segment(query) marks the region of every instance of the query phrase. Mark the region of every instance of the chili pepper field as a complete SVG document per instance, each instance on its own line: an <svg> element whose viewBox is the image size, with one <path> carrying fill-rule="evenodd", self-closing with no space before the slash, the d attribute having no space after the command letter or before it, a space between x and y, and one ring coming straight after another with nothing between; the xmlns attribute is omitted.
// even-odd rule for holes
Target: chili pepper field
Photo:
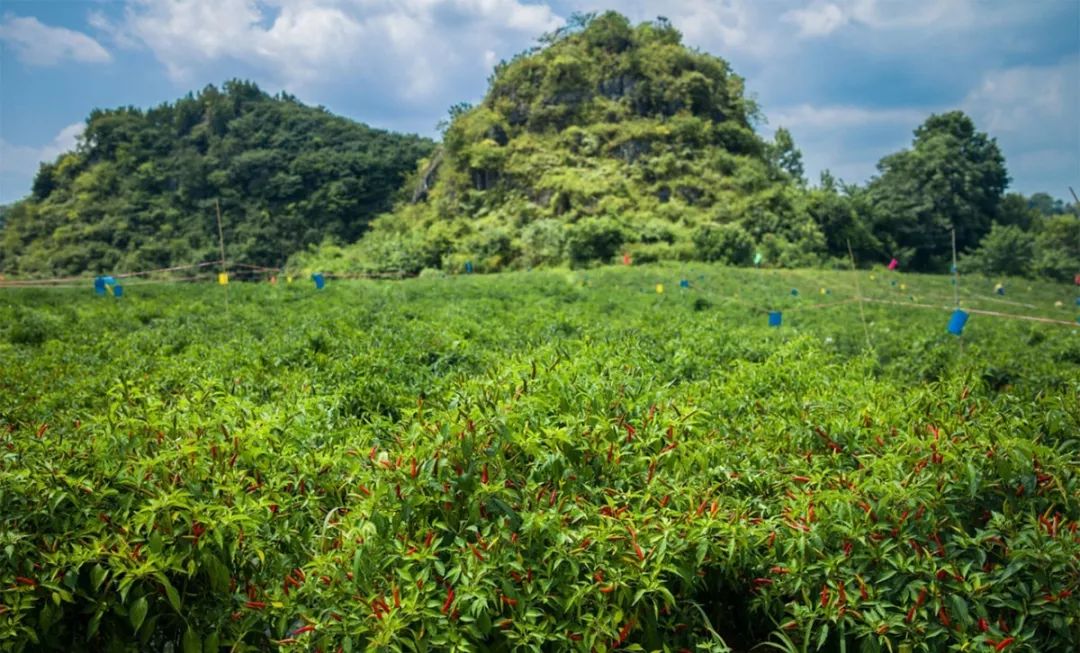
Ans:
<svg viewBox="0 0 1080 653"><path fill-rule="evenodd" d="M971 314L960 337L945 331L955 300L951 278L891 273L757 270L673 265L368 281L209 284L129 283L120 297L96 296L89 281L84 288L0 288L0 651L751 651L1071 651L1080 638L1080 330L1075 287L1010 279L997 296L994 280L962 280L958 297ZM770 310L783 313L780 327L768 327Z"/></svg>

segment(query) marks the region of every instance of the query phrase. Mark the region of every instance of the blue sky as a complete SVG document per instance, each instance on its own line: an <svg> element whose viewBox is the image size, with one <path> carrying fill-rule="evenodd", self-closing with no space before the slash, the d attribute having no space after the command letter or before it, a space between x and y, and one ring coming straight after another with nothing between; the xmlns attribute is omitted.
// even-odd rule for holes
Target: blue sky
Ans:
<svg viewBox="0 0 1080 653"><path fill-rule="evenodd" d="M560 25L572 12L616 8L638 21L666 15L683 33L687 44L728 59L760 103L767 121L763 134L783 125L792 131L812 181L824 167L848 182L862 182L874 174L877 159L910 144L912 130L932 112L965 109L1003 148L1015 190L1068 197L1068 184L1080 190L1080 0L809 0L634 0L619 3L509 0L0 0L0 203L24 197L40 161L52 159L76 144L82 121L94 107L151 106L233 77L251 78L268 91L288 90L302 100L378 127L435 135L435 125L452 104L482 98L492 65L534 44L537 36Z"/></svg>

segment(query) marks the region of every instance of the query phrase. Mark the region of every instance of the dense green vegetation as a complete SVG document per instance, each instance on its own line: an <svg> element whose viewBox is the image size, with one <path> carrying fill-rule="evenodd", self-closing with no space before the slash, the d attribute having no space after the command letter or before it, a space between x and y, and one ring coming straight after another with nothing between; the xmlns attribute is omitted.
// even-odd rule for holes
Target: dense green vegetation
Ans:
<svg viewBox="0 0 1080 653"><path fill-rule="evenodd" d="M331 250L322 256L339 255L346 263L378 269L441 267L460 270L468 259L480 270L569 262L576 264L609 259L626 248L638 261L702 256L742 264L751 260L747 248L727 245L768 241L770 256L789 264L808 263L824 248L823 236L806 214L797 210L798 190L770 146L753 131L759 109L744 93L744 82L723 59L684 47L678 30L663 20L632 26L624 16L609 12L598 17L585 16L544 40L544 45L496 67L481 105L454 107L440 149L420 166L411 197L377 221L357 252Z"/></svg>
<svg viewBox="0 0 1080 653"><path fill-rule="evenodd" d="M90 289L4 289L0 309L0 649L78 651L653 650L745 651L764 641L791 651L1065 651L1080 638L1080 463L1080 339L1078 327L973 314L960 339L944 332L954 286L943 276L735 269L696 264L423 278L394 282L332 282L320 293L307 283L207 285L127 284L124 298L96 297ZM962 278L962 305L1073 322L1075 288L1007 279L1005 296L992 294L993 280ZM852 297L856 283L867 298L865 331ZM783 326L768 329L764 309L783 310Z"/></svg>
<svg viewBox="0 0 1080 653"><path fill-rule="evenodd" d="M391 207L391 198L418 158L430 152L432 143L425 139L388 133L306 106L286 94L271 97L250 83L233 81L220 90L210 85L199 93L144 111L129 107L91 112L79 147L42 166L35 179L31 196L6 210L0 228L0 272L25 275L44 275L143 270L219 258L214 201L220 200L229 258L252 264L282 265L292 252L327 239L350 242L360 237L371 218Z"/></svg>
<svg viewBox="0 0 1080 653"><path fill-rule="evenodd" d="M132 271L217 259L214 200L221 199L229 258L238 263L289 267L295 271L418 273L425 269L492 271L550 265L590 266L628 255L635 261L696 260L748 266L758 255L772 266L848 266L848 244L861 265L897 258L905 270L945 272L951 268L953 229L963 271L1068 280L1080 272L1080 208L1039 193L1029 197L1006 193L1009 175L997 143L959 110L929 117L915 132L911 148L881 158L878 175L863 186L846 184L825 171L816 186L806 182L799 148L782 125L768 142L755 131L764 117L726 60L683 46L680 33L664 19L633 26L623 15L610 13L575 15L566 26L541 38L538 46L496 66L481 104L452 106L439 146L424 139L381 132L301 104L288 95L270 97L248 82L231 82L147 111L130 108L92 112L80 148L40 168L30 197L0 213L0 272L25 276Z"/></svg>
<svg viewBox="0 0 1080 653"><path fill-rule="evenodd" d="M965 270L1067 279L1080 270L1080 218L1075 207L1054 206L1047 196L1004 195L1009 176L996 142L959 111L930 116L915 132L912 148L887 156L879 164L880 174L864 187L845 185L825 173L817 187L806 186L799 149L783 126L768 143L753 131L761 117L755 104L744 95L744 83L723 59L683 47L679 32L663 19L634 26L617 13L578 16L565 28L542 39L542 46L495 67L486 97L477 107L455 106L440 148L421 164L396 210L375 220L372 231L355 247L330 246L295 257L294 267L340 271L462 269L467 261L480 271L549 264L588 265L628 253L639 263L662 259L718 261L748 265L757 251L774 266L846 265L849 243L860 262L898 260L908 270L947 272L951 265L951 228L960 253L976 252L995 224L1023 229L1032 251L1022 269L992 265L1003 242L996 236L985 244L988 251L963 264Z"/></svg>

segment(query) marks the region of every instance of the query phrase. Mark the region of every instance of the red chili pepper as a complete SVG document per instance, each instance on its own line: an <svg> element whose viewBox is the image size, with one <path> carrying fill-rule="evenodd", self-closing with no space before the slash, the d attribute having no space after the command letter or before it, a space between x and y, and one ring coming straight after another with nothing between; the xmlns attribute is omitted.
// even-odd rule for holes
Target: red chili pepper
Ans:
<svg viewBox="0 0 1080 653"><path fill-rule="evenodd" d="M245 607L252 609L261 610L265 608L266 606L265 602L259 601L249 601L245 602Z"/></svg>
<svg viewBox="0 0 1080 653"><path fill-rule="evenodd" d="M941 607L938 614L939 620L944 626L948 628L951 624L950 618L947 612L944 607Z"/></svg>
<svg viewBox="0 0 1080 653"><path fill-rule="evenodd" d="M793 475L791 480L801 483L806 483L811 480L809 477L800 475Z"/></svg>
<svg viewBox="0 0 1080 653"><path fill-rule="evenodd" d="M314 631L316 627L313 625L306 625L293 631L291 635L297 635Z"/></svg>
<svg viewBox="0 0 1080 653"><path fill-rule="evenodd" d="M15 580L17 584L33 587L37 587L37 581L31 578L20 576L16 576Z"/></svg>
<svg viewBox="0 0 1080 653"><path fill-rule="evenodd" d="M400 601L400 597L398 587L394 586L392 589L392 594L394 605L394 607L400 609L401 606Z"/></svg>
<svg viewBox="0 0 1080 653"><path fill-rule="evenodd" d="M488 484L489 478L488 472L488 468L487 464L484 464L482 469L481 480L482 484Z"/></svg>
<svg viewBox="0 0 1080 653"><path fill-rule="evenodd" d="M358 488L360 492L366 496L370 496L371 492L365 485L361 484L360 483L359 488Z"/></svg>
<svg viewBox="0 0 1080 653"><path fill-rule="evenodd" d="M924 588L921 589L916 601L916 607L921 607L925 600L928 591Z"/></svg>
<svg viewBox="0 0 1080 653"><path fill-rule="evenodd" d="M485 560L484 556L480 553L474 545L468 544L469 548L476 559L482 562Z"/></svg>
<svg viewBox="0 0 1080 653"><path fill-rule="evenodd" d="M454 590L452 587L448 589L448 591L446 599L441 609L441 614L447 614L453 602L454 598Z"/></svg>
<svg viewBox="0 0 1080 653"><path fill-rule="evenodd" d="M999 642L994 648L995 651L1001 651L1015 641L1015 637L1007 637Z"/></svg>
<svg viewBox="0 0 1080 653"><path fill-rule="evenodd" d="M513 607L517 605L518 601L505 595L500 595L500 600L508 606Z"/></svg>
<svg viewBox="0 0 1080 653"><path fill-rule="evenodd" d="M824 584L821 591L820 598L820 603L822 607L827 607L829 603L830 596L829 591L827 584Z"/></svg>
<svg viewBox="0 0 1080 653"><path fill-rule="evenodd" d="M989 631L989 624L985 618L980 617L978 620L978 627L981 632L985 632Z"/></svg>
<svg viewBox="0 0 1080 653"><path fill-rule="evenodd" d="M411 478L416 478L418 474L418 468L416 459L413 457L410 462L410 474Z"/></svg>
<svg viewBox="0 0 1080 653"><path fill-rule="evenodd" d="M645 555L643 551L639 545L634 541L633 545L635 553L640 562L645 560Z"/></svg>

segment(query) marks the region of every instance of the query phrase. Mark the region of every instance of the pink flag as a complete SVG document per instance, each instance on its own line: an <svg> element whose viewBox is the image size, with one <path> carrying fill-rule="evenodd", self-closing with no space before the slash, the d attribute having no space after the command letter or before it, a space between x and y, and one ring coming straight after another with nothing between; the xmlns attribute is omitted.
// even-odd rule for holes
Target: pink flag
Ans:
<svg viewBox="0 0 1080 653"><path fill-rule="evenodd" d="M632 264L632 258L629 253L624 253L622 258L623 264L628 266Z"/></svg>
<svg viewBox="0 0 1080 653"><path fill-rule="evenodd" d="M888 265L888 269L891 270L896 270L898 267L899 263L897 259L893 258Z"/></svg>

